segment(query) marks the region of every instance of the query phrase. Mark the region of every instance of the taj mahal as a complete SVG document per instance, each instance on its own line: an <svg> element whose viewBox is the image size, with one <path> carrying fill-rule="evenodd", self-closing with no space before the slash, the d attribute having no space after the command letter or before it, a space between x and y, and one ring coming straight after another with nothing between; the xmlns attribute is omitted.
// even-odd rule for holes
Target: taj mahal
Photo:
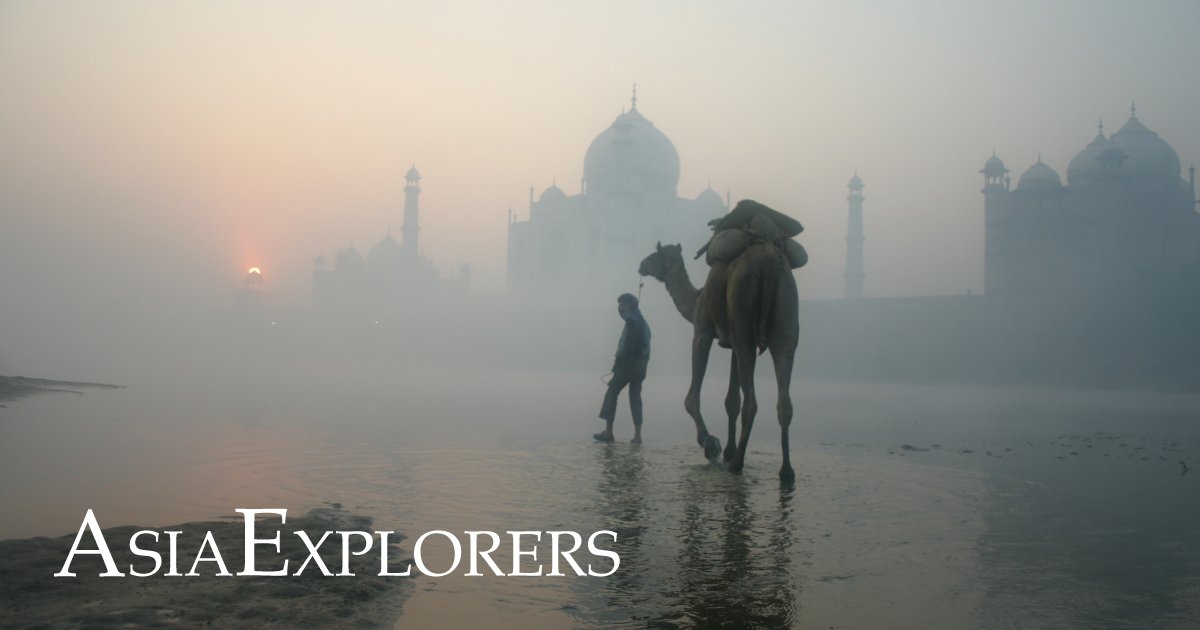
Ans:
<svg viewBox="0 0 1200 630"><path fill-rule="evenodd" d="M711 235L706 222L728 212L728 202L710 187L691 198L679 196L680 158L672 141L638 110L636 90L628 110L623 112L590 143L584 158L584 174L578 194L568 195L555 184L543 191L535 200L531 189L527 218L518 221L511 211L508 226L508 290L518 297L532 299L542 296L562 297L582 293L607 295L622 292L637 284L637 262L660 241L700 247Z"/></svg>

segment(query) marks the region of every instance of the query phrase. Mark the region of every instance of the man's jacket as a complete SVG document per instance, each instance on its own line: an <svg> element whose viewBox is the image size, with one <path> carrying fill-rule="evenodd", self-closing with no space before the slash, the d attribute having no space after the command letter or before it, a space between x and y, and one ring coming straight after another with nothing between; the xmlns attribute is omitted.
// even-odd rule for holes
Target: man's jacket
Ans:
<svg viewBox="0 0 1200 630"><path fill-rule="evenodd" d="M644 371L650 355L651 330L637 308L628 310L624 315L625 323L618 345L613 369L613 373L633 374Z"/></svg>

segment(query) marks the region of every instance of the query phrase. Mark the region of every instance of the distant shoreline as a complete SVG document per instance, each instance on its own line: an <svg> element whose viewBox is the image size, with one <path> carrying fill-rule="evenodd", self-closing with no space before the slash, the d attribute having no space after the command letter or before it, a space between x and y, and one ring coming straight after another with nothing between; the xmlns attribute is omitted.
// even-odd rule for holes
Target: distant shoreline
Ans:
<svg viewBox="0 0 1200 630"><path fill-rule="evenodd" d="M0 407L5 407L2 403L21 399L35 395L53 393L70 393L82 395L81 389L120 389L124 386L110 384L72 381L65 381L17 376L6 376L0 375Z"/></svg>

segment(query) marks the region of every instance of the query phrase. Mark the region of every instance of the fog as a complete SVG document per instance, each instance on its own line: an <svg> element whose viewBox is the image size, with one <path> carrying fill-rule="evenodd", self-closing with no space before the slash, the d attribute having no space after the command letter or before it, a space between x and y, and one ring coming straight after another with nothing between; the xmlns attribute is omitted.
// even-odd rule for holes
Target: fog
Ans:
<svg viewBox="0 0 1200 630"><path fill-rule="evenodd" d="M249 266L263 267L278 304L304 306L310 301L312 259L354 244L364 249L399 225L404 171L414 163L422 172L422 252L445 273L468 262L474 270L472 292L487 294L505 290L505 212L527 213L530 185L540 191L555 181L569 194L579 193L583 151L627 104L637 82L640 110L675 143L681 158L680 197L694 197L710 183L720 194L760 199L803 220L812 263L799 277L803 298L840 296L845 228L845 183L856 170L864 180L868 296L958 294L982 290L982 203L978 170L994 149L1017 174L1039 156L1058 170L1093 136L1099 117L1116 129L1136 98L1142 120L1175 147L1185 165L1200 153L1200 133L1192 120L1200 86L1184 77L1197 52L1190 28L1200 13L1194 3L1025 3L965 6L954 3L764 3L743 8L717 3L612 3L581 7L531 2L503 8L486 3L433 5L244 3L185 5L6 3L0 11L0 131L5 139L0 152L0 283L4 296L2 371L69 372L60 363L110 326L153 326L183 315L223 309Z"/></svg>
<svg viewBox="0 0 1200 630"><path fill-rule="evenodd" d="M1197 557L1195 468L1200 465L1200 216L1189 166L1200 154L1197 3L1035 2L531 2L0 3L0 478L0 538L67 534L92 507L106 526L207 521L241 506L344 509L411 536L433 530L619 530L625 562L613 580L433 580L395 581L398 626L609 627L629 622L671 625L994 627L1167 627L1197 619ZM781 471L779 397L769 355L757 355L758 414L744 469L705 459L682 401L692 375L693 327L682 314L704 281L707 222L751 198L801 221L808 264L797 270L799 341L791 383L793 480ZM0 580L1 615L47 624L60 614L101 622L126 614L120 596L30 586L62 561L44 540L4 542L19 568ZM607 445L595 418L624 325L615 298L632 292L653 334L645 396L645 444L634 444L625 392ZM728 444L724 403L732 353L714 345L700 402L710 432ZM202 595L198 612L139 595L137 610L159 620L248 623ZM310 625L292 605L266 606L245 588L242 604L282 626ZM672 282L636 273L652 255ZM851 290L860 242L865 282ZM854 234L859 177L863 237Z"/></svg>

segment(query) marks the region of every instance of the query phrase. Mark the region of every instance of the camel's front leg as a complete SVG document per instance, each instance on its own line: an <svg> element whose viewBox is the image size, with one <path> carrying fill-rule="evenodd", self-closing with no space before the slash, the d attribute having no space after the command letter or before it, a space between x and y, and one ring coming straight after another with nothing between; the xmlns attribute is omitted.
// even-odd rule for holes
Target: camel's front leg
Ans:
<svg viewBox="0 0 1200 630"><path fill-rule="evenodd" d="M719 439L708 432L700 411L700 394L703 380L707 366L709 354L714 337L710 334L698 331L693 340L692 365L692 377L690 387L684 402L686 411L695 422L697 431L697 441L705 450L705 455L710 459L714 459L721 453Z"/></svg>
<svg viewBox="0 0 1200 630"><path fill-rule="evenodd" d="M781 432L782 464L779 475L781 481L787 483L792 482L796 476L790 462L789 429L793 414L793 407L790 395L790 384L795 352L794 348L777 351L773 348L771 352L774 365L778 389L778 400L777 411Z"/></svg>
<svg viewBox="0 0 1200 630"><path fill-rule="evenodd" d="M737 420L741 403L737 355L731 352L731 361L729 381L729 387L725 401L725 407L728 417L728 439L723 455L723 459L727 464L734 458L737 447Z"/></svg>

